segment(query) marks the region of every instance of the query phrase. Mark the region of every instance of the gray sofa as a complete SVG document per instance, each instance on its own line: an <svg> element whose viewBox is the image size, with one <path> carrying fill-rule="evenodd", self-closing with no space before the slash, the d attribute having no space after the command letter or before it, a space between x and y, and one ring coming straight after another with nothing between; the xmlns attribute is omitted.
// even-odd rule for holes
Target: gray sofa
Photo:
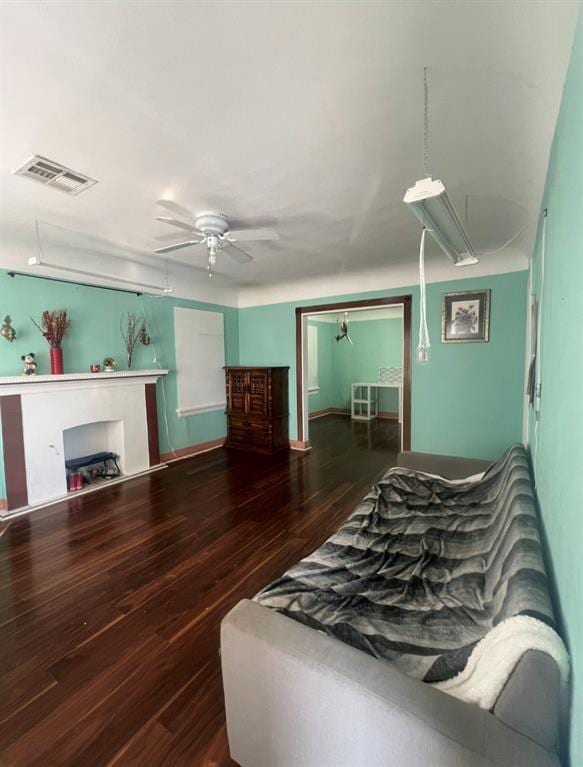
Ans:
<svg viewBox="0 0 583 767"><path fill-rule="evenodd" d="M545 653L530 651L523 655L491 711L468 704L418 680L404 675L391 665L255 602L243 600L224 619L221 628L221 654L229 742L232 758L243 767L453 767L558 767L559 671L554 661ZM488 462L412 453L400 453L397 465L456 479L485 470Z"/></svg>

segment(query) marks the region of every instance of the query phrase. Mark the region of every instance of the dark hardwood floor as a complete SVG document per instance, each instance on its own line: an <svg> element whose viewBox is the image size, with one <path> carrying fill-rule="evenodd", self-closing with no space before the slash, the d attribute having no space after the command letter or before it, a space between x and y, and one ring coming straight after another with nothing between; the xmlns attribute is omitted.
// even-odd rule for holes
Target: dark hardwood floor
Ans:
<svg viewBox="0 0 583 767"><path fill-rule="evenodd" d="M243 597L249 597L318 545L337 528L372 484L394 460L398 449L398 425L392 422L353 423L346 416L330 416L310 422L311 454L294 453L265 456L222 449L171 464L170 468L0 524L0 765L72 766L137 765L144 767L231 765L225 729L219 654L219 625L223 616Z"/></svg>

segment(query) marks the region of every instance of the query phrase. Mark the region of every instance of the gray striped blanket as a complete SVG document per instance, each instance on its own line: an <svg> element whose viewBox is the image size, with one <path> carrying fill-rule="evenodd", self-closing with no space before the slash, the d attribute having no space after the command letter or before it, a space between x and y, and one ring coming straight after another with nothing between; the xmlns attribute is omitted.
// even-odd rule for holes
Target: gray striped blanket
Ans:
<svg viewBox="0 0 583 767"><path fill-rule="evenodd" d="M463 670L474 647L495 626L514 615L532 616L554 628L554 622L540 546L530 473L524 448L516 444L477 481L449 481L406 469L391 469L363 500L340 529L312 554L304 559L254 597L257 602L379 658L391 661L404 673L431 683L451 679Z"/></svg>

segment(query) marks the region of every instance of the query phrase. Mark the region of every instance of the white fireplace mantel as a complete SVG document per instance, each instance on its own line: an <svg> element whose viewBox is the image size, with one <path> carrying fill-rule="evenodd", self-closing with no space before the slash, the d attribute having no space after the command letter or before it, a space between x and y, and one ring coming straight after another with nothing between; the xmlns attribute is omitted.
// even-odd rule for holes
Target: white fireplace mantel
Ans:
<svg viewBox="0 0 583 767"><path fill-rule="evenodd" d="M158 440L155 382L170 371L164 369L26 376L0 377L0 407L2 426L7 497L5 504L8 513L31 508L68 496L65 459L102 451L116 454L122 474L126 477L134 476L161 465ZM82 450L76 455L66 454L72 450Z"/></svg>
<svg viewBox="0 0 583 767"><path fill-rule="evenodd" d="M147 370L136 370L94 373L71 373L56 375L41 375L0 377L0 395L43 393L74 388L99 386L107 382L108 386L116 385L153 383L159 378L168 374L170 370L164 369L149 369Z"/></svg>

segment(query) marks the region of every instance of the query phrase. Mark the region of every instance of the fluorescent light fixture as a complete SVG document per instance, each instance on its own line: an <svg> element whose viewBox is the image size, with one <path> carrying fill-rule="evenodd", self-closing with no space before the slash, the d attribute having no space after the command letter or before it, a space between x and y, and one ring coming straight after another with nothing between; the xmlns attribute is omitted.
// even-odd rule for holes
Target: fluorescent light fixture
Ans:
<svg viewBox="0 0 583 767"><path fill-rule="evenodd" d="M29 266L36 266L45 267L51 269L64 271L79 275L87 276L117 283L121 283L148 290L160 291L163 294L173 293L173 289L160 285L151 284L104 273L99 273L60 264L50 263L45 260L41 260L40 256L34 256L28 259Z"/></svg>
<svg viewBox="0 0 583 767"><path fill-rule="evenodd" d="M418 181L414 186L407 190L403 201L409 205L411 210L426 228L428 232L447 256L451 258L456 266L466 266L478 263L478 258L442 182L429 177Z"/></svg>

